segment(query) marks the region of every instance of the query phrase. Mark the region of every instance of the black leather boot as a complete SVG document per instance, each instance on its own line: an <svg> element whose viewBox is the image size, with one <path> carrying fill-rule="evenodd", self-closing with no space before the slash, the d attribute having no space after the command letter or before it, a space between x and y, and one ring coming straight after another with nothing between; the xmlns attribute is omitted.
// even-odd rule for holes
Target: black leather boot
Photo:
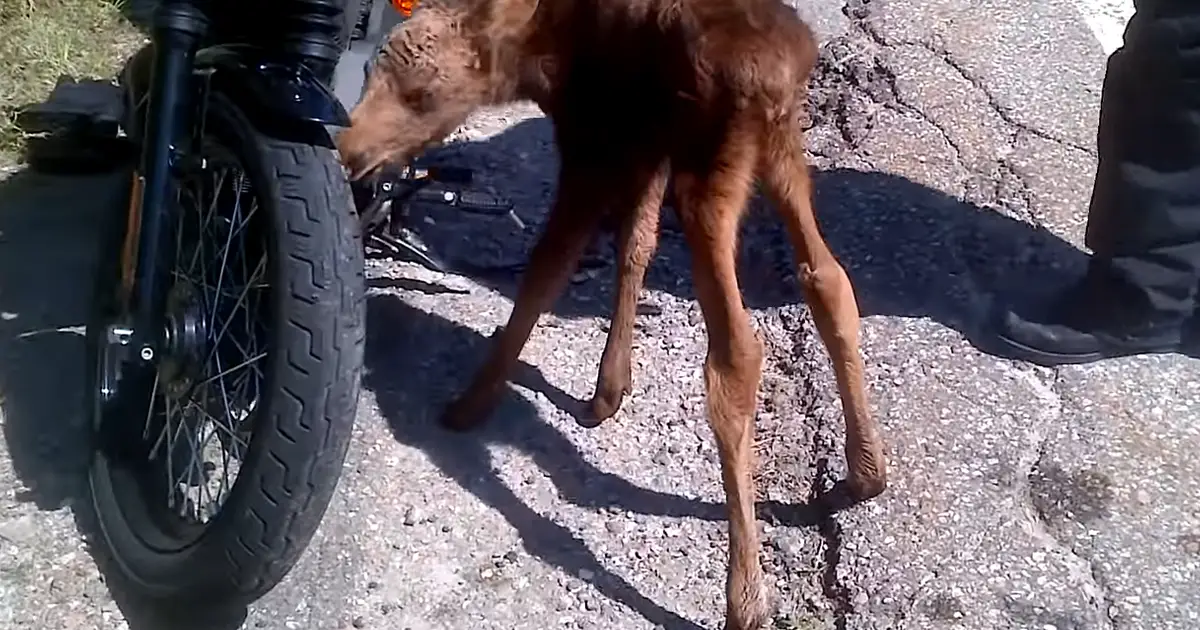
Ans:
<svg viewBox="0 0 1200 630"><path fill-rule="evenodd" d="M1130 302L1104 295L1103 289L1085 279L1054 299L1028 308L1005 310L999 313L995 325L995 354L1044 366L1087 363L1107 358L1146 354L1180 351L1186 318L1178 315L1158 313L1145 308L1133 307Z"/></svg>
<svg viewBox="0 0 1200 630"><path fill-rule="evenodd" d="M1057 298L1035 308L1001 311L993 323L998 353L1043 365L1088 362L1108 357L1179 351L1186 321L1191 333L1200 271L1200 101L1193 90L1200 80L1200 1L1137 0L1136 11L1125 32L1125 45L1111 56L1104 81L1098 135L1099 165L1088 216L1087 243L1094 252L1086 277Z"/></svg>

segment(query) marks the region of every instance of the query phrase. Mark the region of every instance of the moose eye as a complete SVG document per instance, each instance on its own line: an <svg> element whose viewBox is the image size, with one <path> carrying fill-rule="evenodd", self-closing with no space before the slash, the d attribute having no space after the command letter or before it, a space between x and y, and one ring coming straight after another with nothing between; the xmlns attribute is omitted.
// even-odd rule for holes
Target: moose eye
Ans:
<svg viewBox="0 0 1200 630"><path fill-rule="evenodd" d="M420 88L405 92L402 97L411 110L419 114L424 114L432 112L436 107L436 98L431 90L424 88Z"/></svg>

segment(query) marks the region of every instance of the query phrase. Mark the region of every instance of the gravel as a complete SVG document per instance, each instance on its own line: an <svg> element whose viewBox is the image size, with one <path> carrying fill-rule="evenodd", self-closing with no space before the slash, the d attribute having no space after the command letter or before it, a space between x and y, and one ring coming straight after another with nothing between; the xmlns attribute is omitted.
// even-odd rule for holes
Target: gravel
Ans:
<svg viewBox="0 0 1200 630"><path fill-rule="evenodd" d="M863 337L872 401L889 445L893 485L879 500L830 516L806 505L843 474L841 418L831 371L789 270L790 254L769 209L757 204L745 223L741 267L745 298L768 350L757 421L758 483L764 563L781 596L776 629L1193 629L1200 607L1199 472L1186 455L1200 446L1193 418L1200 409L1198 362L1174 355L1050 371L990 358L970 346L994 300L1054 285L1083 260L1077 245L1094 161L1088 138L1103 57L1085 45L1087 29L1030 0L1006 4L857 0L847 5L803 3L827 43L814 87L811 142L822 228L853 276L864 314ZM535 239L554 186L555 156L549 126L529 104L478 112L433 159L475 166L482 185L511 198L526 226L418 207L416 223L424 240L451 261L496 269L444 276L395 260L369 262L367 374L351 454L337 495L316 539L288 580L251 609L199 624L206 629L395 629L716 628L722 619L725 525L715 447L703 416L704 329L691 292L686 247L669 220L646 283L634 343L634 390L617 417L597 430L581 429L571 415L592 391L613 291L611 266L581 276L534 331L511 390L490 423L479 432L449 436L433 420L481 361L488 338L507 317L518 276L507 265L521 262ZM76 404L81 339L69 331L16 339L16 333L76 326L87 306L81 285L93 261L94 214L78 202L118 195L120 181L30 179L0 183L0 365L5 443L0 476L0 626L9 627L184 629L110 591L81 541L70 509L83 461Z"/></svg>

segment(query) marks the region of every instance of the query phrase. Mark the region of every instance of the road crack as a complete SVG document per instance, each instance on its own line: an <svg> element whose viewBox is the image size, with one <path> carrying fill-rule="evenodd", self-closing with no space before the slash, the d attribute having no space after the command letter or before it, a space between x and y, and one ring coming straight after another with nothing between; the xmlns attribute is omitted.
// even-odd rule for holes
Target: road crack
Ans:
<svg viewBox="0 0 1200 630"><path fill-rule="evenodd" d="M823 46L810 82L809 97L809 116L813 127L824 125L834 130L844 146L839 148L870 165L872 161L861 146L876 127L879 113L885 110L918 120L933 130L952 152L953 166L966 175L961 183L963 199L983 207L987 207L1037 227L1045 228L1032 189L1009 155L1000 155L990 159L968 158L968 149L949 126L927 111L902 89L897 71L887 63L880 51L911 47L927 52L960 76L965 88L979 91L979 105L994 111L999 123L1005 125L1005 144L1015 150L1023 135L1027 134L1095 155L1095 151L1025 124L1016 119L979 77L974 76L942 46L922 41L888 42L870 20L872 0L849 0L841 9L850 21L850 32L833 38ZM812 154L835 160L840 151L824 146L814 146Z"/></svg>
<svg viewBox="0 0 1200 630"><path fill-rule="evenodd" d="M854 611L853 600L848 586L839 579L838 570L842 563L843 539L843 526L834 514L823 514L818 523L818 531L824 542L825 548L823 558L824 564L821 580L823 594L833 607L835 629L845 630L849 617ZM816 459L816 474L809 499L810 503L818 502L825 491L821 489L829 484L833 477L829 470L830 448L814 440L813 455Z"/></svg>
<svg viewBox="0 0 1200 630"><path fill-rule="evenodd" d="M1093 156L1097 155L1095 149L1045 131L1020 121L1014 116L1009 107L1002 103L986 85L984 81L971 73L947 50L931 43L923 42L914 42L940 58L963 78L970 83L986 97L990 106L1005 123L1018 130L1038 137L1042 139L1087 153Z"/></svg>
<svg viewBox="0 0 1200 630"><path fill-rule="evenodd" d="M785 308L774 310L774 316L783 334L775 337L769 347L768 357L772 370L791 384L780 391L792 405L787 414L793 423L797 414L812 419L811 437L807 455L812 474L806 503L814 516L813 520L823 545L815 572L817 597L825 600L823 606L813 606L827 609L832 615L833 627L839 630L846 628L848 619L854 610L854 599L850 588L838 577L843 555L843 526L833 513L816 508L842 475L839 469L842 449L840 443L841 426L839 414L834 413L830 391L823 383L829 375L826 368L827 360L808 309ZM766 405L772 411L781 411L779 402ZM792 452L793 458L803 454ZM779 386L769 384L768 389Z"/></svg>
<svg viewBox="0 0 1200 630"><path fill-rule="evenodd" d="M1005 211L1009 214L1036 227L1046 229L1045 223L1039 216L1035 199L1030 185L1017 170L1010 158L1000 158L995 162L994 175L994 184L989 205ZM1015 146L1020 134L1016 133L1011 143Z"/></svg>
<svg viewBox="0 0 1200 630"><path fill-rule="evenodd" d="M1026 472L1023 485L1024 501L1034 537L1048 547L1059 550L1081 581L1084 594L1095 609L1096 616L1104 628L1116 628L1111 615L1117 608L1102 567L1060 530L1062 522L1069 520L1083 521L1103 517L1107 511L1105 494L1111 492L1106 486L1106 481L1087 474L1071 476L1049 460L1050 431L1045 427L1062 425L1065 400L1060 392L1061 378L1056 371L1050 378L1045 380L1030 372L1022 371L1035 393L1043 402L1046 418L1035 426L1039 427L1033 447L1029 451L1028 461L1023 468ZM1052 497L1051 492L1061 492L1056 486L1073 486L1073 493L1083 497ZM1052 491L1040 489L1044 486L1056 488Z"/></svg>
<svg viewBox="0 0 1200 630"><path fill-rule="evenodd" d="M815 527L822 546L804 559L805 570L790 574L791 594L808 614L817 613L838 630L843 630L853 609L853 593L838 577L844 550L842 523L832 514L818 507L820 499L842 475L841 416L837 410L832 368L807 305L772 307L756 314L757 325L765 347L761 410L756 422L756 485L762 499L795 497L789 500L806 504L799 507L806 514L800 522ZM779 286L799 292L796 265L786 233L776 221L761 237L771 254L770 269ZM787 515L764 511L759 518L775 526L788 520ZM801 423L809 432L797 428ZM808 495L794 496L806 490Z"/></svg>
<svg viewBox="0 0 1200 630"><path fill-rule="evenodd" d="M996 95L982 78L974 75L940 43L918 40L888 41L871 20L872 0L848 0L841 10L850 22L850 32L833 38L823 46L810 80L809 113L812 126L827 125L836 131L846 150L861 161L872 162L861 146L875 128L880 111L886 110L917 119L932 128L953 153L954 165L969 174L965 185L967 199L980 205L996 208L1038 227L1045 227L1036 211L1036 204L1030 187L1008 156L1001 156L987 163L970 163L965 148L949 128L904 94L898 83L897 72L880 56L880 51L909 47L919 48L941 61L981 96L979 105L988 107L1011 132L1006 144L1015 149L1023 133L1095 156L1096 150L1022 122ZM838 157L837 152L825 147L813 147L812 153L831 159Z"/></svg>
<svg viewBox="0 0 1200 630"><path fill-rule="evenodd" d="M989 105L1004 122L1015 129L1095 156L1095 149L1034 127L1017 119L1009 107L1003 103L987 85L983 79L973 74L942 45L933 42L921 40L903 40L889 42L870 20L872 0L849 0L843 7L842 11L850 21L852 28L865 35L881 48L891 48L904 45L918 46L933 54L962 77L985 97Z"/></svg>
<svg viewBox="0 0 1200 630"><path fill-rule="evenodd" d="M826 97L836 99L831 108L828 102L819 104L818 109L830 108L833 112L833 122L852 150L857 150L862 141L873 126L878 109L887 109L903 115L913 116L930 125L954 152L956 164L966 170L962 148L944 127L920 108L903 97L898 87L895 71L889 67L876 55L856 50L847 38L840 37L829 42L819 58L814 80L833 93ZM868 99L872 107L858 107L858 113L846 95L850 90ZM851 122L855 113L868 115L871 119L869 125L859 131ZM841 79L831 81L828 76Z"/></svg>

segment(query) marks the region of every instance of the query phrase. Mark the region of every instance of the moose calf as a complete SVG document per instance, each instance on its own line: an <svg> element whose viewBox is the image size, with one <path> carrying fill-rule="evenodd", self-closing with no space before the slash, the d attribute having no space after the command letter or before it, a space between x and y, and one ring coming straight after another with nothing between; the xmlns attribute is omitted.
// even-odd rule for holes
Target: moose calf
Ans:
<svg viewBox="0 0 1200 630"><path fill-rule="evenodd" d="M656 246L660 209L668 180L674 188L676 211L691 253L695 288L708 336L705 378L708 417L719 449L730 533L726 623L729 630L753 630L770 618L772 600L761 571L752 482L754 418L764 351L742 301L735 268L739 224L756 178L777 208L798 257L800 279L822 340L833 361L847 429L848 490L859 500L877 496L886 486L884 446L868 410L859 345L859 314L851 282L818 231L800 125L805 87L817 54L813 34L792 9L776 0L432 0L391 33L337 146L353 180L367 176L387 162L407 160L447 136L479 107L530 98L552 120L561 163L556 199L539 242L533 249L508 322L493 341L489 356L469 387L446 411L442 423L460 431L476 426L491 413L539 316L553 305L600 223L615 220L620 227L618 296L587 424L595 425L614 414L630 386L630 346L637 297Z"/></svg>

